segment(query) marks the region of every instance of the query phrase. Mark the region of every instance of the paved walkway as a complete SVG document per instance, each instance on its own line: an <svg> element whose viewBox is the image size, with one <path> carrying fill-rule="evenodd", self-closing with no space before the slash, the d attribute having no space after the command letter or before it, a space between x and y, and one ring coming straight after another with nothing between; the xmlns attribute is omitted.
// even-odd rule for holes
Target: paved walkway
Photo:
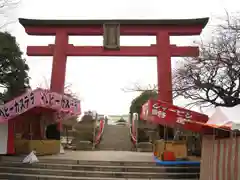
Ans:
<svg viewBox="0 0 240 180"><path fill-rule="evenodd" d="M116 161L135 162L153 162L153 153L140 152L122 151L65 151L65 154L52 155L46 156L38 156L39 160L44 159L55 159L74 160L93 161ZM19 156L3 156L2 158L6 160L21 160L25 157ZM1 161L1 156L0 159Z"/></svg>
<svg viewBox="0 0 240 180"><path fill-rule="evenodd" d="M39 157L41 158L45 158L50 159L48 158L59 159L80 160L99 161L128 161L147 162L153 162L153 153L138 152L124 151L65 151L65 154L62 154L49 156Z"/></svg>

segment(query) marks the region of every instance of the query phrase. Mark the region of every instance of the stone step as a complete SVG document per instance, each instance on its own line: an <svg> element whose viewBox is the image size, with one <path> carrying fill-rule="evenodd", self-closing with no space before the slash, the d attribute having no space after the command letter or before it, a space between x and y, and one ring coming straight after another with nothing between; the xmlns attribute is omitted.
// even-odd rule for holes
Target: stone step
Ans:
<svg viewBox="0 0 240 180"><path fill-rule="evenodd" d="M102 165L109 166L107 165L122 166L156 166L156 163L154 162L134 161L124 161L126 162L120 161L96 161L76 160L70 159L52 158L47 158L39 156L38 157L40 163L60 164L81 165L90 165L94 166L98 165ZM4 157L0 158L0 162L10 163L13 162L22 162L22 161L24 158L24 156L13 157L7 156L2 156Z"/></svg>
<svg viewBox="0 0 240 180"><path fill-rule="evenodd" d="M102 150L120 150L129 151L133 150L133 146L131 141L129 131L129 127L127 126L108 125L107 125L106 125L102 139L100 143L97 148L97 149Z"/></svg>
<svg viewBox="0 0 240 180"><path fill-rule="evenodd" d="M127 141L130 137L125 138L127 137L123 138L116 139L112 138L110 139L106 138L102 138L102 140L105 140L105 142L126 142L126 139ZM117 135L116 137L118 137ZM113 140L114 140L115 141L113 141Z"/></svg>
<svg viewBox="0 0 240 180"><path fill-rule="evenodd" d="M27 164L23 164L19 162L2 162L1 164L0 162L0 167L14 167L33 168L40 168L40 169L44 168L48 169L71 170L90 171L103 171L122 172L152 172L161 173L166 172L170 173L175 173L179 172L184 173L188 172L195 173L199 173L200 169L200 167L177 167L149 166L122 166L102 165L98 165L92 166L94 165L90 165L62 164L43 163Z"/></svg>
<svg viewBox="0 0 240 180"><path fill-rule="evenodd" d="M17 180L26 179L32 180L35 179L43 179L47 180L64 179L87 179L92 180L94 179L99 180L103 179L107 180L114 179L112 180L128 179L128 180L132 178L136 180L139 179L164 179L168 180L173 179L193 179L195 180L199 178L200 166L156 166L155 162L127 161L98 161L76 160L64 158L65 157L60 155L54 158L50 156L44 157L38 156L40 163L30 164L22 164L23 157L14 157L4 156L0 157L0 179L19 179Z"/></svg>
<svg viewBox="0 0 240 180"><path fill-rule="evenodd" d="M152 152L153 151L152 148L137 148L137 152Z"/></svg>
<svg viewBox="0 0 240 180"><path fill-rule="evenodd" d="M40 162L38 163L53 164L57 164L76 165L86 165L99 166L97 165L106 166L133 166L142 167L140 166L149 167L158 167L155 162L139 161L116 161L118 160L112 161L103 161L85 160L76 160L72 159L56 158L50 158L39 156L38 157L38 158ZM0 155L0 163L21 163L25 156L3 156L1 157ZM188 165L175 165L175 167L188 167L190 166ZM194 167L195 166L199 168L201 166L197 165L192 165L189 167ZM174 167L174 165L171 165L171 167Z"/></svg>
<svg viewBox="0 0 240 180"><path fill-rule="evenodd" d="M124 140L125 141L106 141L102 140L104 141L100 144L103 145L109 145L109 144L114 147L115 146L131 146L132 144L133 143L129 143Z"/></svg>
<svg viewBox="0 0 240 180"><path fill-rule="evenodd" d="M131 147L128 148L126 147L127 148L119 147L115 147L113 148L101 146L100 152L101 151L118 151L116 150L125 151L129 151L129 149L134 150L134 147L129 148Z"/></svg>
<svg viewBox="0 0 240 180"><path fill-rule="evenodd" d="M139 142L137 145L137 151L140 152L153 152L153 147L152 143L148 142Z"/></svg>
<svg viewBox="0 0 240 180"><path fill-rule="evenodd" d="M125 178L109 178L103 177L105 178L97 177L75 177L57 176L42 175L36 174L28 174L20 173L22 174L6 173L0 173L0 179L5 180L3 179L10 180L45 180L80 180L125 180L127 179ZM129 178L126 180L149 180L149 179L139 178L138 179L134 178L134 179ZM164 179L151 179L152 180L166 180ZM187 180L199 180L197 179L184 179ZM175 180L173 179L167 179L170 180Z"/></svg>
<svg viewBox="0 0 240 180"><path fill-rule="evenodd" d="M97 177L118 178L148 178L173 179L188 179L199 178L199 173L182 173L178 172L174 173L170 172L171 173L165 172L122 172L102 171L96 171L76 170L56 169L51 169L35 168L15 167L0 167L0 172L7 173L12 173L19 174L17 173L30 174L40 174L53 176L55 175L59 176L76 177L94 177L99 178Z"/></svg>

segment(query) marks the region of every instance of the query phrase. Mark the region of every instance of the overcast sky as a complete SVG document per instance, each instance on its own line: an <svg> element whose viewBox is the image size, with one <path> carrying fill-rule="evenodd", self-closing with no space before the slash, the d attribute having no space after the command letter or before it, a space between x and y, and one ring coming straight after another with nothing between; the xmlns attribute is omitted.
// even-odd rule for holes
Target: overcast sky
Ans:
<svg viewBox="0 0 240 180"><path fill-rule="evenodd" d="M14 15L16 17L43 19L101 19L105 18L110 19L118 18L127 19L144 19L185 18L191 18L212 17L218 15L224 14L224 8L230 11L238 11L240 7L240 1L236 0L180 0L170 0L166 1L158 0L118 0L120 1L112 0L51 0L22 0L20 6L15 10ZM72 91L76 93L81 99L84 110L92 109L104 114L124 114L128 113L131 100L139 94L137 93L124 93L121 88L128 87L137 82L144 85L149 84L156 84L157 80L156 63L156 58L143 58L135 57L127 58L119 57L70 57L67 63L66 84L72 84ZM30 67L31 84L33 88L40 87L50 87L44 82L46 78L49 84L51 72L52 57L26 57L28 63ZM25 52L27 45L45 45L54 43L54 37L45 37L27 36L21 26L17 22L7 27L8 30L15 35L23 51ZM121 40L121 45L147 45L155 43L155 37L123 37ZM102 45L102 41L101 37L70 37L69 43L76 45ZM196 37L173 37L170 42L179 45L190 45ZM172 58L172 66L175 67L177 59ZM204 30L203 34L208 34L210 25ZM183 101L179 101L174 103L183 106ZM10 12L12 17L14 12Z"/></svg>

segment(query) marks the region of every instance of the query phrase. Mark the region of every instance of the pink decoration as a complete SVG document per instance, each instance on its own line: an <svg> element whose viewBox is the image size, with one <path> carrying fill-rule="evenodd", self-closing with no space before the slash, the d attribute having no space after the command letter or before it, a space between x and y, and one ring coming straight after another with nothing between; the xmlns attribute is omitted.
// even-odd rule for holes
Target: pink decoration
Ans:
<svg viewBox="0 0 240 180"><path fill-rule="evenodd" d="M105 124L105 120L103 119L101 119L100 122L99 130L97 136L96 137L95 144L99 144L101 139L101 137L103 133Z"/></svg>
<svg viewBox="0 0 240 180"><path fill-rule="evenodd" d="M41 107L56 110L56 114L61 112L62 113L66 115L64 116L69 116L79 115L81 112L80 105L80 101L76 99L72 98L68 96L42 89L38 88L38 89L26 93L1 106L0 107L0 123L5 122L19 115L24 113L29 110L35 107Z"/></svg>
<svg viewBox="0 0 240 180"><path fill-rule="evenodd" d="M131 134L131 137L133 141L134 145L135 143L136 145L137 141L136 137L137 139L136 135L137 137L136 128L135 122L137 119L137 117L134 113L132 117L132 121L131 132L130 130Z"/></svg>

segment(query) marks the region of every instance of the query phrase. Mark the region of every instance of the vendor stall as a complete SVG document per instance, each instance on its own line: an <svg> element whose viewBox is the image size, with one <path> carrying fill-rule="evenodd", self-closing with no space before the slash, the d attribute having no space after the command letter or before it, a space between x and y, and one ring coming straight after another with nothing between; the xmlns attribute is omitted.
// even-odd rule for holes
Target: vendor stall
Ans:
<svg viewBox="0 0 240 180"><path fill-rule="evenodd" d="M164 126L173 128L176 130L181 129L188 130L193 132L197 132L201 131L202 127L193 125L194 124L184 123L187 121L196 121L202 123L208 122L208 116L192 111L163 102L159 100L150 100L145 104L143 105L142 109L141 118L152 123L159 124ZM187 159L187 144L186 140L172 139L168 139L168 137L162 137L163 139L155 142L154 151L155 156L161 160L168 160L175 161L178 159Z"/></svg>
<svg viewBox="0 0 240 180"><path fill-rule="evenodd" d="M204 115L199 118L193 115L191 119L189 118L185 118L181 119L181 124L184 129L188 129L198 133L202 134L202 144L201 165L200 180L240 180L240 163L240 156L239 152L240 148L240 130L239 132L240 122L239 115L240 109L240 105L233 107L229 108L223 107L219 107L215 108L215 112L211 115L208 121L204 122L206 118ZM172 118L170 123L167 117L169 111L165 110L166 115L165 118L158 118L154 117L154 113L142 114L149 118L148 120L160 123L165 123L171 127L173 120ZM151 113L153 108L148 108ZM164 119L166 121L161 121ZM164 145L166 146L166 142ZM169 163L169 161L166 162Z"/></svg>
<svg viewBox="0 0 240 180"><path fill-rule="evenodd" d="M79 101L68 96L63 95L46 90L42 89L36 89L36 90L28 92L24 94L1 106L0 107L0 154L27 154L34 150L39 154L43 155L46 154L54 154L60 152L60 135L59 130L54 132L55 134L55 138L53 138L53 130L52 133L46 133L47 129L49 129L49 125L57 123L64 119L68 119L69 117L79 115L81 111L80 110L80 103Z"/></svg>

